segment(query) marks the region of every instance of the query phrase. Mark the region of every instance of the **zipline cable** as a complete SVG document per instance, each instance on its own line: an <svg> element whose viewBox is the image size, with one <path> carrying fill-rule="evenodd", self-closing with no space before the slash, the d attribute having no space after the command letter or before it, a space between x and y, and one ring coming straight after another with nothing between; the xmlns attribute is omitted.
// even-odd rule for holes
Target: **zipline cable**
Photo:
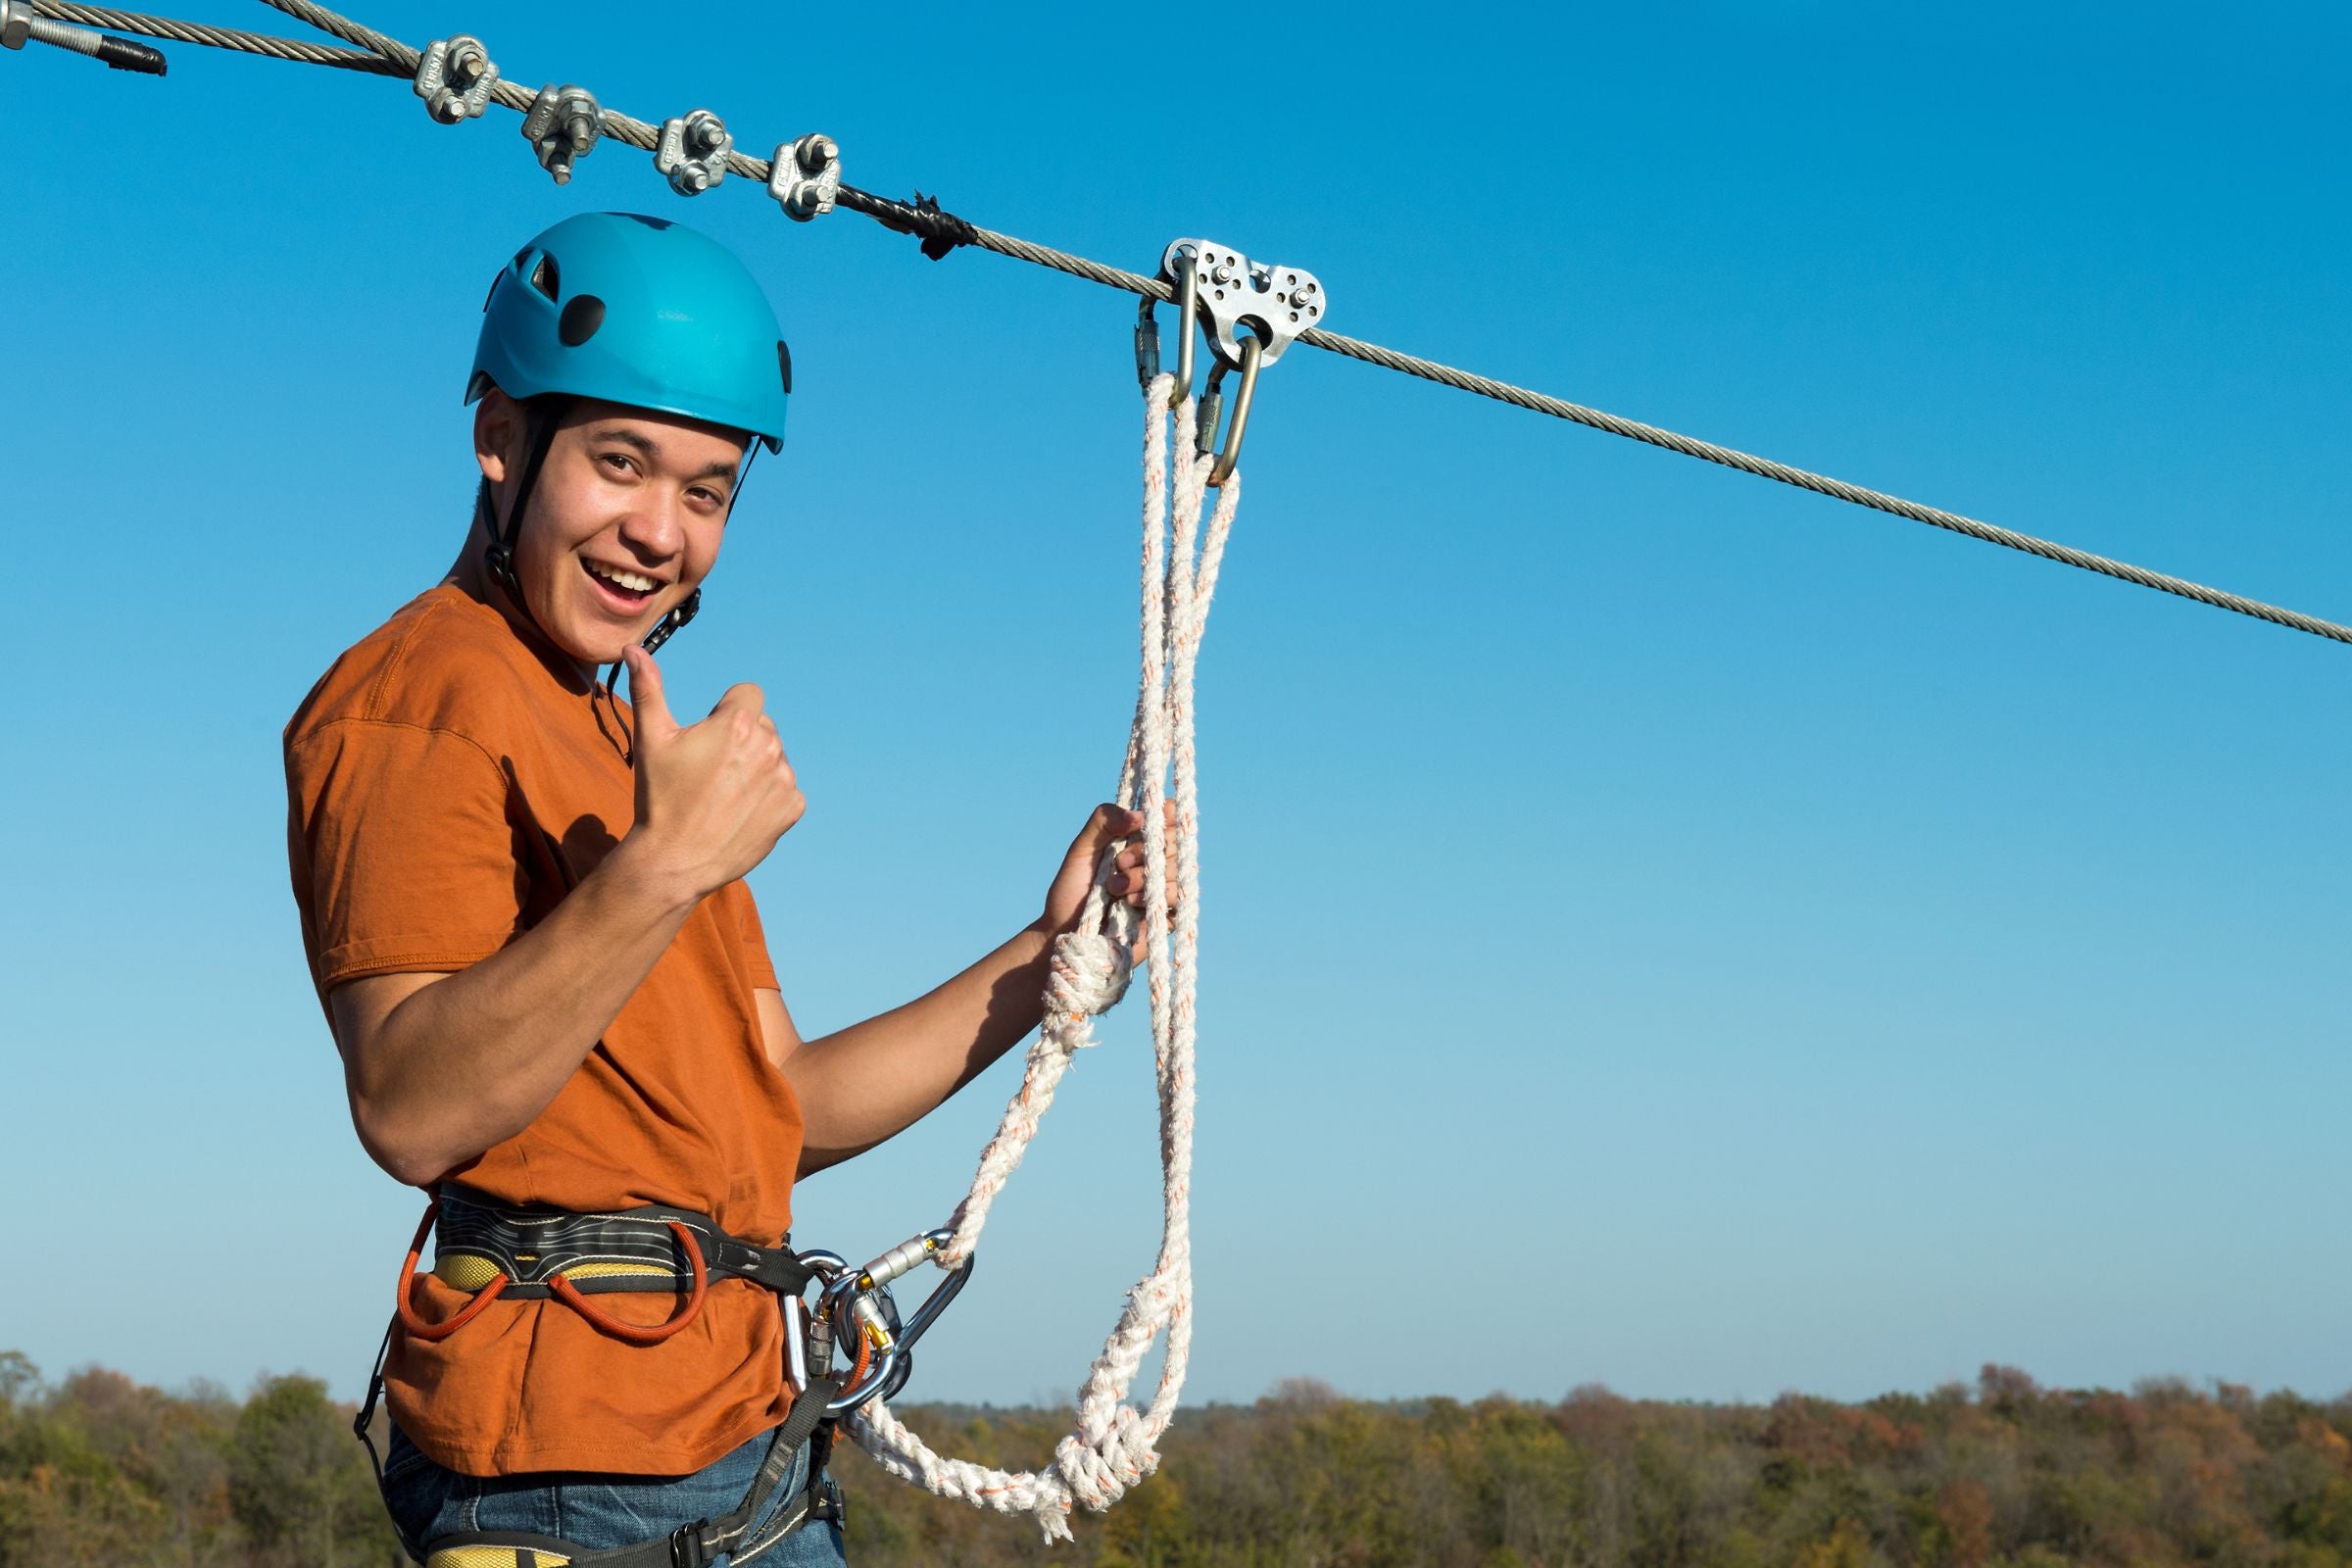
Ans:
<svg viewBox="0 0 2352 1568"><path fill-rule="evenodd" d="M2349 626L2057 543L1319 328L1300 331L1298 341L1321 350L1855 505L2346 645L2352 645ZM346 41L348 50L55 0L32 0L35 13L67 22L388 76L414 77L423 53L311 0L263 0L272 7ZM919 239L934 258L967 245L1157 301L1173 300L1167 282L976 225L920 197L910 204L843 184L836 203ZM649 153L660 145L659 126L607 110L602 131ZM501 77L490 87L490 100L526 114L537 95L516 81ZM726 171L764 183L772 172L771 161L729 150Z"/></svg>

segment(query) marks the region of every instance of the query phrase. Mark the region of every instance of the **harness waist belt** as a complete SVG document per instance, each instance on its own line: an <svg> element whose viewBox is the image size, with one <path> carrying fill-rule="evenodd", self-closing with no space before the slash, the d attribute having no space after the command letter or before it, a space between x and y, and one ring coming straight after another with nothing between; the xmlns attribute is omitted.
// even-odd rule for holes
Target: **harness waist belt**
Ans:
<svg viewBox="0 0 2352 1568"><path fill-rule="evenodd" d="M587 1295L620 1292L690 1292L696 1287L696 1253L708 1275L747 1279L784 1295L798 1296L815 1276L800 1264L787 1245L763 1245L729 1236L705 1214L657 1205L603 1212L577 1212L534 1205L514 1207L452 1182L442 1186L434 1232L435 1255L431 1272L445 1284L469 1293L482 1292L502 1275L507 1282L499 1293L507 1299L548 1298L559 1294L552 1282L561 1278L572 1293Z"/></svg>

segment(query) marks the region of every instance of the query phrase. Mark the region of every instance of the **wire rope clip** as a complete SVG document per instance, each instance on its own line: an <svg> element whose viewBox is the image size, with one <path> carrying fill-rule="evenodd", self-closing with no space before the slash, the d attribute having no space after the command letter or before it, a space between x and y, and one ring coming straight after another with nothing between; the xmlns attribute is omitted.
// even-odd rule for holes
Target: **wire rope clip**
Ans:
<svg viewBox="0 0 2352 1568"><path fill-rule="evenodd" d="M559 185L569 183L575 160L587 156L603 133L606 114L589 90L569 83L560 87L551 84L542 88L524 118L520 133L533 144L538 161Z"/></svg>
<svg viewBox="0 0 2352 1568"><path fill-rule="evenodd" d="M665 175L674 191L683 196L696 196L724 180L727 155L732 149L732 138L720 118L708 110L697 109L682 117L667 119L662 123L655 158L657 170Z"/></svg>
<svg viewBox="0 0 2352 1568"><path fill-rule="evenodd" d="M97 59L108 68L160 75L167 74L168 63L161 51L140 42L36 15L31 0L0 0L0 47L21 51L29 39Z"/></svg>
<svg viewBox="0 0 2352 1568"><path fill-rule="evenodd" d="M830 136L811 134L778 146L773 157L767 190L793 220L807 221L834 208L841 184L841 163L839 146Z"/></svg>
<svg viewBox="0 0 2352 1568"><path fill-rule="evenodd" d="M453 124L481 115L499 74L482 42L471 35L460 34L449 39L433 41L421 55L413 89L424 103L428 113L438 123Z"/></svg>

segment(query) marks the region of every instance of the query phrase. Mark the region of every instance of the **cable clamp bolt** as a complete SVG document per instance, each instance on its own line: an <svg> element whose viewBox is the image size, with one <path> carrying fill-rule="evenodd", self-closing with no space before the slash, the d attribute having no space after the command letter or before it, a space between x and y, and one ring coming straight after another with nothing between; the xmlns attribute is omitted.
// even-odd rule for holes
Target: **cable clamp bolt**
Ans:
<svg viewBox="0 0 2352 1568"><path fill-rule="evenodd" d="M436 122L453 125L464 120L480 116L498 79L498 72L479 39L462 33L446 40L433 40L420 59L413 88Z"/></svg>
<svg viewBox="0 0 2352 1568"><path fill-rule="evenodd" d="M697 109L682 117L663 121L654 161L678 195L695 196L724 180L727 155L733 147L732 138L718 116L705 109Z"/></svg>
<svg viewBox="0 0 2352 1568"><path fill-rule="evenodd" d="M569 183L574 162L592 152L605 127L605 113L591 92L572 83L558 87L552 84L542 88L525 116L520 133L533 144L538 161L559 185Z"/></svg>
<svg viewBox="0 0 2352 1568"><path fill-rule="evenodd" d="M37 15L30 0L0 0L0 47L21 51L29 39L91 57L113 69L159 75L166 74L168 63L162 52L147 44Z"/></svg>
<svg viewBox="0 0 2352 1568"><path fill-rule="evenodd" d="M841 163L839 146L829 135L809 134L776 147L766 190L795 221L807 221L834 208L841 184Z"/></svg>

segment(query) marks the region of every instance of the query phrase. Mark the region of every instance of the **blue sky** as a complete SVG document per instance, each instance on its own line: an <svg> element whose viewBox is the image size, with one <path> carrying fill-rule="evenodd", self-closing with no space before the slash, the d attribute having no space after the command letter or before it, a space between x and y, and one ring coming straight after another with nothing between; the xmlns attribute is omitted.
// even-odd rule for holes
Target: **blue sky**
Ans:
<svg viewBox="0 0 2352 1568"><path fill-rule="evenodd" d="M2055 1384L2219 1377L2331 1396L2352 1387L2342 1223L2351 652L1299 349L1266 375L1244 466L1249 486L1202 666L1206 835L1195 1396L1245 1399L1295 1374L1361 1395L1621 1392L1707 1399L1926 1388L2000 1359ZM537 227L593 206L679 217L738 247L777 299L799 372L790 445L756 474L700 619L663 660L682 710L746 678L765 686L812 807L755 881L795 1015L821 1030L903 1001L1030 918L1068 833L1114 778L1131 686L1135 413L1128 298L974 251L939 263L852 214L795 225L739 180L687 204L617 143L554 188L503 114L444 129L399 84L178 47L161 82L43 49L0 56L9 294L0 338L0 504L15 561L0 1178L77 1242L3 1293L0 1337L55 1372L94 1359L166 1383L303 1367L356 1393L417 1203L359 1152L285 891L277 730L324 663L447 566L470 497L461 387L486 278ZM1340 330L2334 619L2352 617L2347 24L2341 8L1740 6L1361 8L1229 36L1074 6L897 8L802 30L720 5L670 27L639 8L383 4L358 15L413 42L474 29L511 77L581 81L641 118L713 106L754 149L816 128L841 140L850 180L1142 271L1186 234L1319 272ZM1148 1056L1132 1015L1080 1067L991 1225L980 1277L922 1352L920 1396L1063 1401L1152 1249L1156 1194ZM1011 1082L1009 1062L892 1147L807 1185L800 1238L867 1253L946 1217ZM203 19L291 32L287 18L220 0Z"/></svg>

